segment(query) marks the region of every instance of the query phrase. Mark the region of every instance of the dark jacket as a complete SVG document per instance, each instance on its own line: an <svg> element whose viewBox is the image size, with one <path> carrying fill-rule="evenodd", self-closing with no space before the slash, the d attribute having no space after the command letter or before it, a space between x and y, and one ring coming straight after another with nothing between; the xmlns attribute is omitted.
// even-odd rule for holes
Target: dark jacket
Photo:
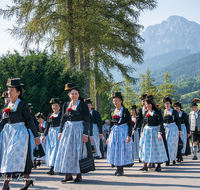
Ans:
<svg viewBox="0 0 200 190"><path fill-rule="evenodd" d="M128 136L131 137L132 133L132 123L130 114L128 110L128 108L127 110L124 106L122 116L120 123L118 123L119 121L119 119L116 119L112 118L114 111L115 110L111 110L110 113L110 125L109 132L110 132L112 127L115 125L120 125L126 123L127 123L128 127Z"/></svg>
<svg viewBox="0 0 200 190"><path fill-rule="evenodd" d="M75 111L71 111L67 112L67 109L70 103L71 102L66 102L63 104L62 115L61 120L59 133L62 133L65 121L83 121L84 131L83 129L83 134L88 135L88 131L90 127L90 115L87 103L80 101L79 105L77 106L77 110Z"/></svg>
<svg viewBox="0 0 200 190"><path fill-rule="evenodd" d="M56 127L60 126L61 116L62 115L61 110L58 115L58 117L51 118L52 113L49 114L47 118L46 125L44 132L44 136L48 136L47 135L50 127Z"/></svg>
<svg viewBox="0 0 200 190"><path fill-rule="evenodd" d="M97 124L99 130L99 134L102 134L102 121L101 116L99 112L95 110L93 110L92 113L92 122L93 124Z"/></svg>
<svg viewBox="0 0 200 190"><path fill-rule="evenodd" d="M180 118L181 124L185 124L187 132L187 134L190 134L190 127L188 119L188 115L183 111L181 112L183 112L181 117Z"/></svg>
<svg viewBox="0 0 200 190"><path fill-rule="evenodd" d="M170 123L175 122L180 132L181 130L181 124L178 112L174 109L173 108L172 115L173 116L164 116L164 111L162 112L163 116L163 122L166 123Z"/></svg>
<svg viewBox="0 0 200 190"><path fill-rule="evenodd" d="M4 117L5 118L0 121L0 132L2 131L5 124L10 123L10 124L14 123L25 122L25 126L29 129L31 129L32 133L33 133L34 137L38 137L39 136L37 130L37 129L31 116L31 115L28 104L25 101L21 100L18 105L17 110L14 112L9 113L5 113ZM7 107L8 103L6 106Z"/></svg>
<svg viewBox="0 0 200 190"><path fill-rule="evenodd" d="M159 130L159 132L163 132L164 129L163 124L163 119L161 111L160 111L157 109L156 109L153 115L154 116L147 117L147 115L148 111L145 112L143 122L143 129L145 125L152 126L158 126Z"/></svg>

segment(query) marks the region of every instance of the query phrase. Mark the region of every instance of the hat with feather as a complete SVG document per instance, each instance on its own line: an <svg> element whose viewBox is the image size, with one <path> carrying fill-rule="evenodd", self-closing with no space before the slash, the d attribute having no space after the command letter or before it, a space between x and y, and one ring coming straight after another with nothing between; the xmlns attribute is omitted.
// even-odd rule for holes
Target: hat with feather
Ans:
<svg viewBox="0 0 200 190"><path fill-rule="evenodd" d="M198 98L194 98L190 106L190 107L194 106L198 106L197 103L198 102L200 101Z"/></svg>

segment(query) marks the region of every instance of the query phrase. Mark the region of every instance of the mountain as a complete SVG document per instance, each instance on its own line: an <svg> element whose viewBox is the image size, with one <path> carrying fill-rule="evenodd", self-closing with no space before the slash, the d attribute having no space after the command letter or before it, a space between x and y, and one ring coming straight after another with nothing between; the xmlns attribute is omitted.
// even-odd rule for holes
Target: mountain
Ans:
<svg viewBox="0 0 200 190"><path fill-rule="evenodd" d="M181 82L189 80L193 80L194 78L199 79L200 77L200 53L196 53L191 55L190 55L179 60L169 65L157 70L153 72L152 71L152 76L154 77L156 82L158 85L162 83L163 81L163 77L166 71L169 71L169 74L172 74L171 81L177 82ZM199 85L198 89L200 87Z"/></svg>
<svg viewBox="0 0 200 190"><path fill-rule="evenodd" d="M167 20L162 22L161 24L157 24L152 26L148 26L142 35L142 36L145 40L145 43L141 45L143 49L144 49L146 53L144 59L146 59L167 53L175 50L186 49L184 50L189 50L193 53L199 52L200 50L200 26L198 23L191 21L179 16L170 16Z"/></svg>

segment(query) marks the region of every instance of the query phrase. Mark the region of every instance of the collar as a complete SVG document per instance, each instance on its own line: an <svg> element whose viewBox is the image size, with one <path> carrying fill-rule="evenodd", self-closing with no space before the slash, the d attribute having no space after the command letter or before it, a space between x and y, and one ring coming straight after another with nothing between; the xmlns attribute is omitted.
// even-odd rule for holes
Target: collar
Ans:
<svg viewBox="0 0 200 190"><path fill-rule="evenodd" d="M76 111L78 106L80 102L80 100L78 100L75 105L74 108L75 112ZM72 103L72 101L70 101L70 103L68 107L69 109L71 107Z"/></svg>

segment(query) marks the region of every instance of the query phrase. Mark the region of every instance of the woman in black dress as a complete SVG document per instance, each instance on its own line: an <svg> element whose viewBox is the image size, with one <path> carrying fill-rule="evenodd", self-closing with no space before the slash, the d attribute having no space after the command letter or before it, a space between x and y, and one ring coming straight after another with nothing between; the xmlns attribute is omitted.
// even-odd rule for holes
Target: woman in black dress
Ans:
<svg viewBox="0 0 200 190"><path fill-rule="evenodd" d="M77 174L76 178L73 182L82 182L82 177L80 169L79 160L92 156L92 153L90 139L88 136L88 132L90 125L90 115L89 110L87 105L80 96L80 92L79 88L76 83L69 83L65 85L65 90L67 90L71 101L69 102L65 102L62 109L62 115L59 134L58 138L60 142L56 158L54 170L57 172L66 174L65 178L60 182L65 182L73 180L72 174L74 173Z"/></svg>
<svg viewBox="0 0 200 190"><path fill-rule="evenodd" d="M0 146L2 146L4 151L1 152L0 159L1 157L0 169L1 173L5 175L6 179L2 189L6 190L10 189L8 185L11 177L19 177L15 175L20 173L24 175L24 178L29 179L32 167L31 152L29 135L28 128L30 128L35 138L35 143L39 146L40 142L37 130L30 113L28 104L22 100L22 86L20 78L10 78L7 83L8 91L8 97L10 98L11 102L7 104L4 110L3 118L0 122L0 129L3 133L3 138L2 142ZM33 186L33 180L26 180L25 186L21 190L27 189L32 184Z"/></svg>
<svg viewBox="0 0 200 190"><path fill-rule="evenodd" d="M59 131L60 127L61 114L60 109L60 105L61 103L59 98L52 98L50 101L53 113L50 113L47 118L47 124L45 128L44 134L42 138L42 142L44 143L46 137L47 137L46 156L46 163L47 167L51 167L47 174L52 175L54 174L54 166L58 148L59 145L58 136Z"/></svg>

